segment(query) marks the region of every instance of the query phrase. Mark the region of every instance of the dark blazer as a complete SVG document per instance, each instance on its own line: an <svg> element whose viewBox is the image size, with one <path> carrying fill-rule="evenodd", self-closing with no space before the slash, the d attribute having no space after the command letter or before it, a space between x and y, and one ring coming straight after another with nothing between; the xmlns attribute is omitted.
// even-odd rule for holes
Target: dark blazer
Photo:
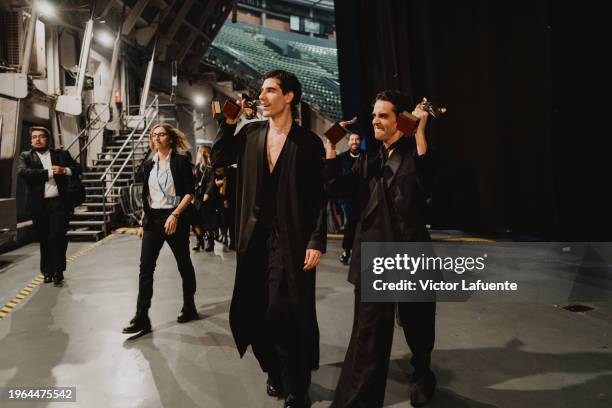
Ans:
<svg viewBox="0 0 612 408"><path fill-rule="evenodd" d="M315 306L315 270L303 272L305 249L314 249L324 252L326 248L326 198L324 192L321 160L324 156L323 144L319 137L294 123L291 127L278 162L280 169L277 200L277 212L280 248L282 252L290 301L300 317L298 338L307 340L301 343L300 353L311 358L311 367L317 367L319 358L318 342L319 336ZM235 204L237 235L237 262L234 292L230 309L230 326L239 351L242 356L258 331L265 329L253 327L255 303L261 294L253 289L255 275L251 269L253 264L252 256L261 256L248 250L261 212L263 184L264 158L266 151L266 137L269 127L268 120L247 123L235 136L236 127L222 123L212 149L212 167L226 167L237 162L236 196Z"/></svg>
<svg viewBox="0 0 612 408"><path fill-rule="evenodd" d="M27 184L27 192L25 210L31 214L35 214L44 208L44 198L45 184L48 180L48 170L44 168L35 150L31 150L20 153L18 164L18 176L22 178ZM50 149L51 161L52 165L56 165L70 168L73 176L79 176L82 172L82 168L70 155L68 151L57 149ZM54 175L54 179L57 185L60 198L68 205L68 176L64 175Z"/></svg>
<svg viewBox="0 0 612 408"><path fill-rule="evenodd" d="M170 158L170 168L175 189L176 195L182 197L187 194L195 195L195 180L191 163L188 157L172 151ZM148 182L150 174L155 164L154 160L150 159L143 163L142 169L143 181L143 186L142 195L144 215L142 222L143 227L147 225L151 210L149 202L149 186ZM181 214L181 220L188 213L188 209Z"/></svg>
<svg viewBox="0 0 612 408"><path fill-rule="evenodd" d="M397 241L428 242L430 238L425 221L425 207L430 188L432 174L430 153L418 156L414 137L404 137L383 167L380 154L369 152L361 155L355 163L350 174L342 175L341 163L337 158L325 161L324 171L327 191L331 197L351 197L358 212L358 219L353 246L348 280L356 286L360 286L361 260L361 242L393 242Z"/></svg>

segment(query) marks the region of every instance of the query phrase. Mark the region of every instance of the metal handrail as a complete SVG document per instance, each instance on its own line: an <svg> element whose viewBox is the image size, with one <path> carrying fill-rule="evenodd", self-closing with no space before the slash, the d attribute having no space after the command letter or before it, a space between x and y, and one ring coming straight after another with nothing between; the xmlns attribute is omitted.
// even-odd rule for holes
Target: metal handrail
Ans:
<svg viewBox="0 0 612 408"><path fill-rule="evenodd" d="M136 132L138 127L144 119L148 117L149 113L149 109L151 109L158 99L157 95L155 97L149 106L146 108L145 113L140 119L135 126L133 130L128 137L124 142L119 150L99 180L104 182L104 179L108 173L112 168L113 165L126 146L131 140L134 136L135 132Z"/></svg>
<svg viewBox="0 0 612 408"><path fill-rule="evenodd" d="M120 177L121 173L134 154L134 149L132 149L132 150L127 157L124 162L120 169L118 170L116 175L107 189L104 194L104 199L108 193L109 194L118 178ZM139 138L136 142L138 144L142 143L142 141L147 132L152 124L152 120L151 122L150 120L146 127L143 131Z"/></svg>
<svg viewBox="0 0 612 408"><path fill-rule="evenodd" d="M105 128L104 126L100 128L99 128L95 135L91 138L89 140L86 144L80 151L78 155L73 159L81 158L80 157L87 148L97 137L100 133L102 133Z"/></svg>
<svg viewBox="0 0 612 408"><path fill-rule="evenodd" d="M131 142L133 148L121 167L117 172L117 174L104 192L102 199L102 205L104 224L103 222L104 233L107 233L106 215L107 213L106 209L107 197L111 191L126 165L134 155L134 145L133 138L138 127L142 121L149 118L150 113L154 113L154 117L159 114L159 109L157 108L158 98L156 95L151 104L146 109L144 114L128 137L124 142L119 150L102 176L99 181L103 183L106 176L111 169L116 160L120 155L127 144ZM146 120L146 125L139 138L137 143L142 143L143 138L144 138L153 122L152 120ZM156 107L152 108L155 103Z"/></svg>
<svg viewBox="0 0 612 408"><path fill-rule="evenodd" d="M96 122L101 115L108 109L109 109L109 105L105 105L104 107L93 120L89 121L87 125L83 129L73 140L68 146L63 149L65 150L69 150L76 141L80 139L84 132L89 129L92 124Z"/></svg>

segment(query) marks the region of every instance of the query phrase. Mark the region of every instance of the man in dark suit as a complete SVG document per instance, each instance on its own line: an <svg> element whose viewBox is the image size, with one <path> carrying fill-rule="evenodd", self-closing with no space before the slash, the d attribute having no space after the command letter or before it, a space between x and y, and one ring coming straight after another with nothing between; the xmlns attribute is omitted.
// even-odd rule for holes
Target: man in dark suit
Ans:
<svg viewBox="0 0 612 408"><path fill-rule="evenodd" d="M248 123L235 135L237 119L228 118L222 124L212 151L214 168L238 163L236 185L237 265L234 289L230 311L230 326L241 357L250 345L264 372L269 373L266 389L268 395L285 398L285 408L299 408L307 406L307 394L311 379L311 370L318 368L319 356L319 335L315 304L315 268L326 247L325 198L323 187L321 163L324 153L321 138L294 123L292 109L300 102L301 86L296 76L285 71L273 71L265 74L259 98L264 117L268 120Z"/></svg>
<svg viewBox="0 0 612 408"><path fill-rule="evenodd" d="M82 170L79 164L74 161L68 152L60 149L50 149L51 134L47 128L35 126L30 128L31 142L32 149L21 153L18 164L18 174L27 184L27 195L25 208L32 216L33 224L39 235L41 256L40 263L40 269L46 283L53 281L55 286L60 286L64 279L64 272L66 268L66 254L68 241L66 234L68 228L69 218L73 208L68 195L68 177L80 175Z"/></svg>
<svg viewBox="0 0 612 408"><path fill-rule="evenodd" d="M339 201L344 217L344 234L342 242L343 251L339 259L341 263L348 265L351 253L354 237L354 233L357 220L356 215L355 204L350 197L341 197ZM350 174L353 166L362 153L360 146L361 140L359 134L351 133L348 137L348 150L338 155L338 160L341 162L342 174ZM346 126L347 122L341 122L341 126Z"/></svg>
<svg viewBox="0 0 612 408"><path fill-rule="evenodd" d="M435 302L407 302L401 303L361 302L361 242L429 242L430 238L425 222L425 204L431 172L431 161L425 134L427 115L419 106L411 113L420 118L415 136L405 135L397 127L398 115L410 108L407 96L396 91L384 91L376 96L372 114L375 138L382 143L377 154L369 152L358 158L349 175L343 175L333 147L328 141L326 148L325 178L328 193L332 196L352 196L356 205L359 219L356 229L348 280L355 285L354 322L350 342L342 369L332 407L337 408L360 407L377 408L383 405L394 327L396 307L406 340L412 352L413 377L410 387L410 399L413 406L425 405L433 396L436 380L430 366L435 334Z"/></svg>

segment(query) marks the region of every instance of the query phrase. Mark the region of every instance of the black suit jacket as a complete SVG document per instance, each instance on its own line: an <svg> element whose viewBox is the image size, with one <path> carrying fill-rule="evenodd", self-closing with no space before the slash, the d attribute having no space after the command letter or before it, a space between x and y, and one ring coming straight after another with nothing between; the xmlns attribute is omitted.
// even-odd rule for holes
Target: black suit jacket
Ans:
<svg viewBox="0 0 612 408"><path fill-rule="evenodd" d="M182 197L187 194L195 195L195 180L190 160L187 156L172 151L170 158L170 167L176 195ZM142 195L144 215L142 222L143 227L147 225L151 210L149 202L149 186L148 182L150 174L155 164L154 160L150 159L143 164L143 186ZM189 208L182 213L180 218L184 219L189 212Z"/></svg>
<svg viewBox="0 0 612 408"><path fill-rule="evenodd" d="M44 206L44 198L45 184L48 180L48 170L43 168L42 163L35 150L31 150L20 153L18 164L18 176L22 178L27 184L27 192L25 208L28 213L35 214L43 210ZM50 149L50 152L52 165L56 165L70 168L73 176L79 176L82 172L82 168L70 155L68 151L57 149ZM60 199L68 205L67 187L69 176L63 175L54 175L54 179L57 185Z"/></svg>
<svg viewBox="0 0 612 408"><path fill-rule="evenodd" d="M361 155L355 163L350 174L342 175L341 164L338 158L325 161L324 171L328 195L335 197L348 197L352 198L358 212L358 222L356 228L348 280L355 285L360 286L361 260L361 242L429 242L430 237L426 227L425 216L426 199L430 190L432 174L430 153L418 156L414 137L404 137L383 167L381 155L369 152Z"/></svg>

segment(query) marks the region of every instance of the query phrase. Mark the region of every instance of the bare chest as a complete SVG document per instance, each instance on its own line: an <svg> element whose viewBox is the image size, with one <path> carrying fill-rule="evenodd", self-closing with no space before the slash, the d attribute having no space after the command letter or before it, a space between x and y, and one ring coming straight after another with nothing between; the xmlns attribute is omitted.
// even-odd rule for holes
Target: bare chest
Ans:
<svg viewBox="0 0 612 408"><path fill-rule="evenodd" d="M269 131L267 136L266 151L267 159L270 173L272 172L275 166L282 151L284 145L287 138L287 135L280 133Z"/></svg>

